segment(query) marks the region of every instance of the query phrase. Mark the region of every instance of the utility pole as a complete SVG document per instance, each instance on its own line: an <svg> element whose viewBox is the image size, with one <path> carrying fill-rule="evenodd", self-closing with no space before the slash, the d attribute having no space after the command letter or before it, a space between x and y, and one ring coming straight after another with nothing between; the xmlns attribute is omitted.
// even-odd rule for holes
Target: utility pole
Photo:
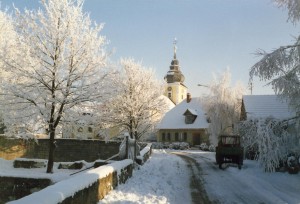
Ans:
<svg viewBox="0 0 300 204"><path fill-rule="evenodd" d="M250 81L249 88L251 94L252 96L253 87L253 83L251 82Z"/></svg>

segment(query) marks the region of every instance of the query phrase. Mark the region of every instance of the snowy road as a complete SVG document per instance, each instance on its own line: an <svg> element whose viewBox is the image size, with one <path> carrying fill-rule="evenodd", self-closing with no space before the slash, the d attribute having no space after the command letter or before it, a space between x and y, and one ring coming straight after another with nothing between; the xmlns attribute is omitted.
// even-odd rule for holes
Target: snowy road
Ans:
<svg viewBox="0 0 300 204"><path fill-rule="evenodd" d="M300 174L294 175L286 173L265 173L260 169L255 161L245 160L243 167L240 171L237 167L230 166L221 171L215 163L214 153L197 151L185 151L184 155L194 158L198 163L203 171L202 176L205 188L211 201L218 203L229 204L236 203L251 204L256 203L258 204L267 203L282 204L280 203L296 204L300 204Z"/></svg>
<svg viewBox="0 0 300 204"><path fill-rule="evenodd" d="M134 171L134 175L123 185L118 186L115 190L111 191L100 203L129 204L133 203L150 204L186 204L193 203L246 204L300 204L300 174L294 175L286 173L264 173L255 161L245 160L241 171L236 167L229 166L224 170L220 170L215 163L215 153L198 151L174 151L154 150L150 159L138 170Z"/></svg>

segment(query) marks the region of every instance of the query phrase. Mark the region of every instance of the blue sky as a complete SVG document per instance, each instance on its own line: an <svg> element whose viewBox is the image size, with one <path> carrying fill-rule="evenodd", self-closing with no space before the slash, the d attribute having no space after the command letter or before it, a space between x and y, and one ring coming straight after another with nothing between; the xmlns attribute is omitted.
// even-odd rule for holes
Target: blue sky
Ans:
<svg viewBox="0 0 300 204"><path fill-rule="evenodd" d="M253 54L259 48L270 51L282 45L293 43L295 38L299 33L298 27L287 21L287 11L278 8L269 0L85 0L84 10L90 13L91 18L98 23L106 23L102 32L110 42L108 49L115 50L111 60L116 61L122 57L132 57L147 67L151 67L156 70L157 77L162 79L169 69L170 63L173 57L173 39L177 37L177 57L180 63L181 69L186 78L185 83L192 96L199 96L205 91L205 87L198 87L197 83L209 84L213 77L212 73L221 73L228 67L231 69L233 85L238 80L247 86L249 78L249 70L260 58ZM13 1L17 8L35 8L40 4L33 0L2 0L2 7L11 6ZM253 94L273 94L271 87L264 87L265 82L260 82L256 80L254 84Z"/></svg>

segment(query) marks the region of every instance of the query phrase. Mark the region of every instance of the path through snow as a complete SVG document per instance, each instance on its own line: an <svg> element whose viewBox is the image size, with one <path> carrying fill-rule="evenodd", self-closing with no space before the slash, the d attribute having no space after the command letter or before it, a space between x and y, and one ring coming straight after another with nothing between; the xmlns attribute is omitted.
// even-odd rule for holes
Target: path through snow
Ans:
<svg viewBox="0 0 300 204"><path fill-rule="evenodd" d="M191 203L190 187L190 176L188 167L185 161L173 154L169 154L163 150L154 150L151 158L144 165L140 167L140 170L134 171L134 176L127 181L126 184L118 186L115 190L111 191L103 200L99 201L99 204L106 203L112 203L116 204L120 203L125 204L133 203L150 204L156 203L157 204L176 204Z"/></svg>

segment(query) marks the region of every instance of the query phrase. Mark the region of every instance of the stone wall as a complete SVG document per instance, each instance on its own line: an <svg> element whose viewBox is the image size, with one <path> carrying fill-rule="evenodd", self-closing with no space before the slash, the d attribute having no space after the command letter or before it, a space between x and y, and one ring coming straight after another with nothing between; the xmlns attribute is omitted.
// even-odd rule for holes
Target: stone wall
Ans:
<svg viewBox="0 0 300 204"><path fill-rule="evenodd" d="M70 178L59 182L52 185L40 191L23 198L10 202L10 204L18 204L29 203L34 200L36 204L37 203L55 203L68 204L91 203L97 203L110 191L120 184L126 182L126 180L132 176L133 168L133 164L132 160L126 159L128 160L117 161L111 164L103 166L97 168Z"/></svg>
<svg viewBox="0 0 300 204"><path fill-rule="evenodd" d="M51 185L51 183L50 179L40 179L28 178L10 177L6 177L0 176L0 204L5 203L9 201L19 199L32 193L40 190L50 185Z"/></svg>
<svg viewBox="0 0 300 204"><path fill-rule="evenodd" d="M56 147L54 157L54 161L57 162L75 161L84 160L88 162L92 162L98 159L102 159L104 160L118 153L119 149L120 142L116 142L114 141L105 143L104 141L94 140L88 140L66 139L55 139ZM0 158L8 160L12 160L16 158L27 158L48 159L49 139L38 139L37 143L33 140L11 139L0 135Z"/></svg>

